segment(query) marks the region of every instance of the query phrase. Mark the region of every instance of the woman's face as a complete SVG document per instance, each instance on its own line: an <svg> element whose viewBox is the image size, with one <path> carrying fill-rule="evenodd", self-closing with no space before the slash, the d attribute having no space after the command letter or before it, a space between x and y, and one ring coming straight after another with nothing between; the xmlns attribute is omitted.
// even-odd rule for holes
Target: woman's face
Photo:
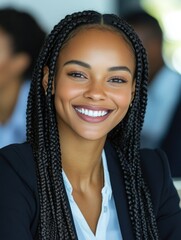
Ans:
<svg viewBox="0 0 181 240"><path fill-rule="evenodd" d="M120 34L109 30L105 30L95 29L82 30L69 40L60 53L57 66L57 73L55 79L55 87L54 91L55 97L55 105L59 130L62 135L66 132L88 140L97 140L103 138L123 119L127 112L130 104L133 98L135 85L134 83L135 59L132 49Z"/></svg>

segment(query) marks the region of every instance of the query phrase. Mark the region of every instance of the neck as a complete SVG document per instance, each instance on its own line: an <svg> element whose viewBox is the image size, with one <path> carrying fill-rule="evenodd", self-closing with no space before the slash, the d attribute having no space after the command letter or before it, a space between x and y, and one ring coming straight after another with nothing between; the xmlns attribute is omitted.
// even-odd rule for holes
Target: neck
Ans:
<svg viewBox="0 0 181 240"><path fill-rule="evenodd" d="M102 163L101 156L105 141L105 138L100 140L92 141L87 140L83 139L81 141L76 138L72 138L68 139L63 138L61 142L62 160L62 166L72 185L74 189L77 188L85 188L90 184L93 182L99 182L103 175Z"/></svg>
<svg viewBox="0 0 181 240"><path fill-rule="evenodd" d="M9 119L11 116L15 106L18 98L19 92L21 85L21 81L19 80L13 80L3 88L0 89L0 122L1 124L5 124Z"/></svg>

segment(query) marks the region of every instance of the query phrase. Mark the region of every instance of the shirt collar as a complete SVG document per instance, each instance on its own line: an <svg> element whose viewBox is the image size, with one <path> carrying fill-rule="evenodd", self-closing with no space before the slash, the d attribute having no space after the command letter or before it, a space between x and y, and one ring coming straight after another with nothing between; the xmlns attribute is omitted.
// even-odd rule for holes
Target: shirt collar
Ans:
<svg viewBox="0 0 181 240"><path fill-rule="evenodd" d="M105 194L103 193L107 194L109 200L110 198L111 200L112 192L110 180L110 178L108 170L107 161L104 149L102 152L102 161L103 165L104 177L104 186L102 190L102 194Z"/></svg>

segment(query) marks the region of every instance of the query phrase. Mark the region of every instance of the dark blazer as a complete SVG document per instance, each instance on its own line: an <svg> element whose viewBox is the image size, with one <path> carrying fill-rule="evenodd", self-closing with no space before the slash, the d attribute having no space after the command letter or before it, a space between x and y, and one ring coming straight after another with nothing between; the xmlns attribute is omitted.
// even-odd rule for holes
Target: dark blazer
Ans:
<svg viewBox="0 0 181 240"><path fill-rule="evenodd" d="M174 113L170 124L168 125L170 126L161 144L161 148L165 151L168 157L169 162L172 176L181 178L181 94L180 96L180 100L178 103Z"/></svg>
<svg viewBox="0 0 181 240"><path fill-rule="evenodd" d="M11 145L0 150L0 190L1 194L0 199L0 240L32 240L37 228L39 213L39 205L37 187L33 157L31 147L26 142L25 144ZM156 216L158 227L160 234L160 239L165 240L181 240L181 211L179 207L179 198L172 182L169 171L167 160L163 152L159 150L141 150L142 163L145 179L149 187L151 192L154 210ZM115 152L109 144L106 144L105 148L108 165L114 198L121 230L122 234L124 240L133 240L134 238L128 211L128 207L125 192L121 169Z"/></svg>

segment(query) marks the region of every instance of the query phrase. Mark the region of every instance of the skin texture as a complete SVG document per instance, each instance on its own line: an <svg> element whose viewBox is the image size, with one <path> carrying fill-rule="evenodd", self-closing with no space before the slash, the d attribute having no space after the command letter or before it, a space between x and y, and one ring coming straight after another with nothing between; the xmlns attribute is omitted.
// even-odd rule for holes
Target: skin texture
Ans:
<svg viewBox="0 0 181 240"><path fill-rule="evenodd" d="M134 83L135 61L134 53L132 49L122 36L116 32L108 30L94 29L85 30L80 31L72 38L67 43L61 50L57 65L57 72L54 81L53 93L55 98L55 104L58 126L60 134L60 141L62 152L62 166L72 185L74 198L84 216L93 232L95 233L98 220L100 215L102 199L101 194L101 190L104 184L103 170L101 160L101 153L108 133L123 119L127 112L134 95L135 81ZM101 110L104 116L91 117L81 113L82 109L97 111L93 113L99 115ZM49 72L47 66L44 70L43 86L46 92Z"/></svg>

